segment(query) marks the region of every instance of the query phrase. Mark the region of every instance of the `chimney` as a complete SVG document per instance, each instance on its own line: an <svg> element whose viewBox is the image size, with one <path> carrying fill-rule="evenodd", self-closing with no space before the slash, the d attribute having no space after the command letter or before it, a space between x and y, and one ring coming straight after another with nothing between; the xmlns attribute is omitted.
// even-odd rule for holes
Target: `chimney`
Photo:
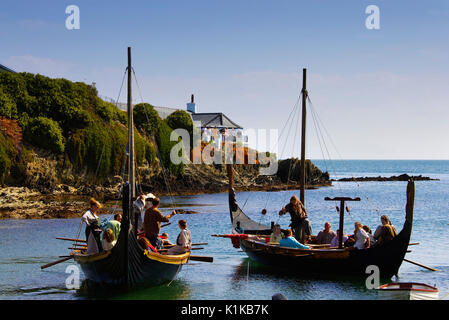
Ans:
<svg viewBox="0 0 449 320"><path fill-rule="evenodd" d="M194 101L194 96L192 93L191 98L191 102L189 103L187 103L187 111L191 112L192 113L196 113L196 107Z"/></svg>

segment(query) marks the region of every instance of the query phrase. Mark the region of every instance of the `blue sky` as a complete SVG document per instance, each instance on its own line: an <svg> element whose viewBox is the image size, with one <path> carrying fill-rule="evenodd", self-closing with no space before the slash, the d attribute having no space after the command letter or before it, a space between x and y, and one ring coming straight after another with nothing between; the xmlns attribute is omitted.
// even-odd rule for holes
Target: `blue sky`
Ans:
<svg viewBox="0 0 449 320"><path fill-rule="evenodd" d="M338 153L326 140L332 158L359 159L449 159L448 121L449 117L449 2L445 1L265 1L130 1L126 2L96 1L37 1L3 0L0 15L0 62L18 71L25 71L90 83L95 81L101 95L117 98L126 62L126 46L133 47L133 63L145 101L161 106L184 107L192 92L200 112L223 112L236 122L247 128L282 129L297 98L301 83L301 68L308 68L308 89L315 108L338 149ZM380 30L368 30L365 26L365 8L372 3L380 8ZM312 122L309 116L307 153L310 158L321 159L322 155ZM80 30L67 30L65 7L74 4L80 8ZM298 143L290 136L284 157L299 154ZM135 103L140 102L140 94L134 92Z"/></svg>

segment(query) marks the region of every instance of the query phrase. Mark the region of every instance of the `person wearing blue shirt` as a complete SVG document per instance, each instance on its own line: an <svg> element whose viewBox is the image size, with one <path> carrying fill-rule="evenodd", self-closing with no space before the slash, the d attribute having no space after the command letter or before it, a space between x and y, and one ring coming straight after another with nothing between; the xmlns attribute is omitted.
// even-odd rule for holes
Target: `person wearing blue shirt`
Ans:
<svg viewBox="0 0 449 320"><path fill-rule="evenodd" d="M289 229L287 230L284 238L280 240L279 245L281 247L297 248L302 249L309 249L311 248L307 246L302 244L295 239L292 235L292 233L291 229Z"/></svg>

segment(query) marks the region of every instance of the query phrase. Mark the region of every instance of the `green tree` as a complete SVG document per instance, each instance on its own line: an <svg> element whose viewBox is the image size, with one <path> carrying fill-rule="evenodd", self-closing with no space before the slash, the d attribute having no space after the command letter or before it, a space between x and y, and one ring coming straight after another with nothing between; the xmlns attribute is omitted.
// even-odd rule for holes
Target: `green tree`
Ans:
<svg viewBox="0 0 449 320"><path fill-rule="evenodd" d="M24 140L34 145L51 151L57 153L63 153L65 148L65 140L62 134L62 131L57 122L51 119L43 117L38 117L30 120L24 131Z"/></svg>

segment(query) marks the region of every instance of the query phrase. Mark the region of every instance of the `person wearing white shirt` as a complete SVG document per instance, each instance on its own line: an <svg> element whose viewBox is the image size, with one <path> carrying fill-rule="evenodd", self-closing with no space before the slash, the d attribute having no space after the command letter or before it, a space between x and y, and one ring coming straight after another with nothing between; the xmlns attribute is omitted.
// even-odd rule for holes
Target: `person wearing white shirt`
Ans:
<svg viewBox="0 0 449 320"><path fill-rule="evenodd" d="M192 244L192 239L190 230L187 229L187 224L185 220L179 220L178 223L179 227L181 230L176 241L176 245L168 250L168 254L171 255L182 254L186 252L190 251Z"/></svg>
<svg viewBox="0 0 449 320"><path fill-rule="evenodd" d="M354 236L356 241L354 245L354 247L360 250L365 249L370 247L370 238L369 236L363 228L362 224L359 222L355 222L354 227L355 225Z"/></svg>

